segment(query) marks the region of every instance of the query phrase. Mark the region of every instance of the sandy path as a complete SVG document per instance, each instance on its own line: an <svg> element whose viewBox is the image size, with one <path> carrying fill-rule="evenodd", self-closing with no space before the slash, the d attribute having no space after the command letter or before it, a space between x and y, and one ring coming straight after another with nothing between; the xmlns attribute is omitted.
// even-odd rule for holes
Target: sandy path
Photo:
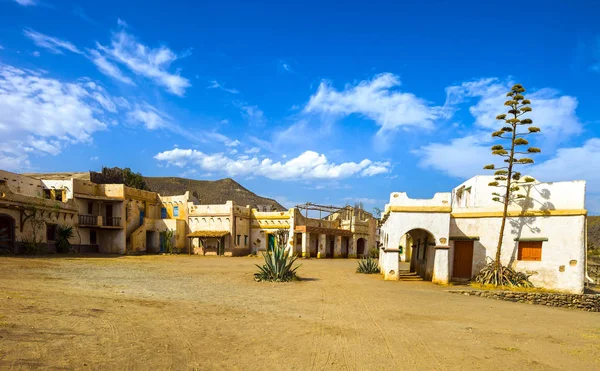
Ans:
<svg viewBox="0 0 600 371"><path fill-rule="evenodd" d="M355 260L310 260L302 262L301 275L309 280L287 284L254 283L252 279L253 264L261 261L254 258L211 258L180 256L144 256L109 258L0 258L0 369L91 369L130 370L135 369L186 370L221 369L370 370L374 369L473 370L483 369L600 370L600 314L446 294L443 287L421 282L383 282L380 277L354 274Z"/></svg>

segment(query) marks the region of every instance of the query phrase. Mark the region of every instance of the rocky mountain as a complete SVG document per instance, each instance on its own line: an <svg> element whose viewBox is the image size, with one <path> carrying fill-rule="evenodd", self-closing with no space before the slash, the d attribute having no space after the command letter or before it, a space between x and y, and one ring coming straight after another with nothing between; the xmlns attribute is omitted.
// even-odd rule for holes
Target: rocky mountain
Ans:
<svg viewBox="0 0 600 371"><path fill-rule="evenodd" d="M174 177L144 177L151 190L166 196L182 194L189 190L190 194L198 199L201 204L222 204L229 200L233 201L237 204L242 206L249 205L263 210L265 206L270 210L287 210L275 200L259 196L245 188L231 178L227 178L214 181L196 180Z"/></svg>

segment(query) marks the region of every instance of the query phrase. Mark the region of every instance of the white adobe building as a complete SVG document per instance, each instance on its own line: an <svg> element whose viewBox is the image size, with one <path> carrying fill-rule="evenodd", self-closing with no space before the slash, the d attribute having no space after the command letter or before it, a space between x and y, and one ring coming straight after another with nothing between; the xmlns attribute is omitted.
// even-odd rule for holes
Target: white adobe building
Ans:
<svg viewBox="0 0 600 371"><path fill-rule="evenodd" d="M448 193L436 193L432 199L410 199L406 193L392 193L382 217L380 263L385 280L397 280L401 271L415 272L424 279L443 284L456 280L468 280L474 277L486 263L488 257L495 258L503 208L502 204L492 201L492 192L497 192L498 188L488 186L494 176L477 176L468 180ZM509 205L509 217L506 224L501 255L502 263L531 275L530 280L535 286L572 293L583 293L586 270L586 238L585 181L535 183L521 186L521 191L526 197Z"/></svg>

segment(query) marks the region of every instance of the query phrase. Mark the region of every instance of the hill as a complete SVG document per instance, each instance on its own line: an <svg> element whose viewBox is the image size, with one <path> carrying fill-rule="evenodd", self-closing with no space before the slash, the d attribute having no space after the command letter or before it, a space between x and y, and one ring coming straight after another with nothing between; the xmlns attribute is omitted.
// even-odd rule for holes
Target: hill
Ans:
<svg viewBox="0 0 600 371"><path fill-rule="evenodd" d="M590 250L590 254L597 255L600 260L600 216L588 216L588 231L587 235L588 241L588 249Z"/></svg>
<svg viewBox="0 0 600 371"><path fill-rule="evenodd" d="M196 180L174 177L144 177L151 190L166 196L182 194L189 190L190 194L198 199L201 204L222 204L229 200L233 201L237 204L242 206L249 205L253 207L260 206L261 211L263 206L271 207L272 210L285 210L287 209L273 199L261 197L245 188L231 178L227 178L214 181Z"/></svg>

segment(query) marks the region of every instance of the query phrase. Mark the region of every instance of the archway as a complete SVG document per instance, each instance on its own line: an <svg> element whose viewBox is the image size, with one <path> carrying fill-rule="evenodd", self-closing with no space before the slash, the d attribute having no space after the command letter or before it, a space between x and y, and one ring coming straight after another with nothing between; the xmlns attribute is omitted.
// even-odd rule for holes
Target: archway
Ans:
<svg viewBox="0 0 600 371"><path fill-rule="evenodd" d="M401 260L399 271L415 273L423 279L428 280L432 280L434 268L435 252L436 240L434 235L425 229L416 228L409 231L402 236L400 243L400 248L399 257Z"/></svg>
<svg viewBox="0 0 600 371"><path fill-rule="evenodd" d="M359 238L357 241L357 258L361 258L364 257L365 253L365 239L363 238Z"/></svg>
<svg viewBox="0 0 600 371"><path fill-rule="evenodd" d="M8 215L4 214L0 214L0 249L6 249L13 253L15 236L14 237L15 231L15 223L14 218Z"/></svg>

